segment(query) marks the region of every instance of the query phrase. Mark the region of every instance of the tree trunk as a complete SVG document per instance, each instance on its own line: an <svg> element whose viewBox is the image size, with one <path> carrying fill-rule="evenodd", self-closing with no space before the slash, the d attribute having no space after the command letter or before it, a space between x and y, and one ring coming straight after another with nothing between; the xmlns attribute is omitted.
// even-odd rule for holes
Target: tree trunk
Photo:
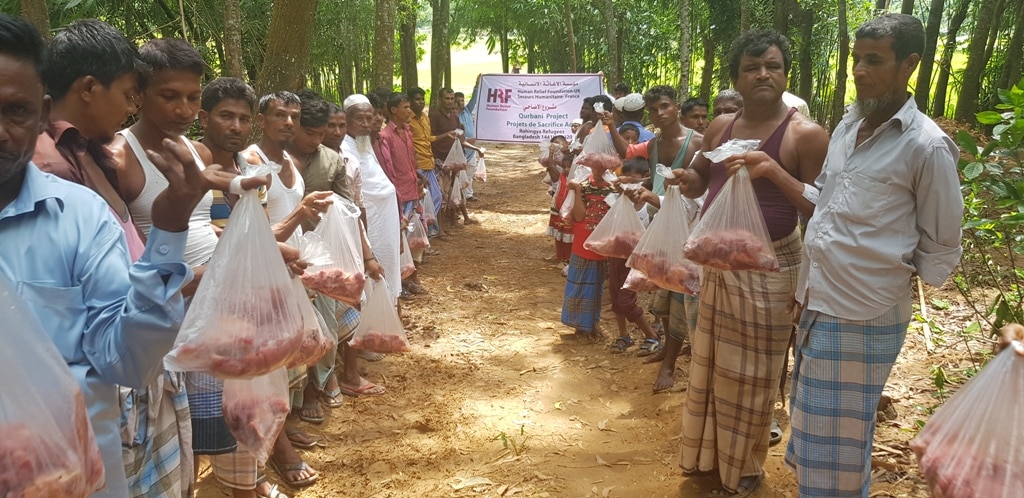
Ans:
<svg viewBox="0 0 1024 498"><path fill-rule="evenodd" d="M396 14L397 9L396 0L375 0L375 14L374 39L372 57L372 63L371 88L383 87L393 90L394 84L394 49Z"/></svg>
<svg viewBox="0 0 1024 498"><path fill-rule="evenodd" d="M948 29L938 70L938 78L934 90L935 95L933 100L932 117L945 116L946 98L951 70L951 60L955 51L957 37L967 15L971 0L960 0L955 12L949 22Z"/></svg>
<svg viewBox="0 0 1024 498"><path fill-rule="evenodd" d="M570 0L565 0L565 16L567 24L568 36L567 44L569 48L569 62L570 72L575 73L577 72L577 56L575 36L573 25L573 15ZM508 72L507 61L506 59L505 66L505 72ZM503 39L507 46L507 37ZM505 56L507 60L507 51L506 49Z"/></svg>
<svg viewBox="0 0 1024 498"><path fill-rule="evenodd" d="M1016 0L1013 10L1015 13L1015 20L1011 37L1008 45L1004 64L996 83L995 89L1006 89L1017 82L1016 78L1020 78L1022 57L1024 59L1024 0ZM998 97L993 99L992 105L998 103Z"/></svg>
<svg viewBox="0 0 1024 498"><path fill-rule="evenodd" d="M740 0L740 24L739 28L741 33L750 29L750 20L751 14L750 12L751 8L750 4L750 0Z"/></svg>
<svg viewBox="0 0 1024 498"><path fill-rule="evenodd" d="M244 78L244 72L242 56L242 16L240 0L224 0L224 75L240 78Z"/></svg>
<svg viewBox="0 0 1024 498"><path fill-rule="evenodd" d="M500 47L502 60L503 72L508 74L510 71L510 41L507 31L502 31L500 38Z"/></svg>
<svg viewBox="0 0 1024 498"><path fill-rule="evenodd" d="M904 14L913 15L914 5L914 0L902 0L901 13Z"/></svg>
<svg viewBox="0 0 1024 498"><path fill-rule="evenodd" d="M836 71L836 81L831 108L831 118L829 121L829 130L834 129L842 118L844 109L847 78L847 63L849 58L850 44L849 31L847 17L847 9L846 0L838 0L838 18L839 52Z"/></svg>
<svg viewBox="0 0 1024 498"><path fill-rule="evenodd" d="M789 0L774 0L773 21L773 28L778 32L784 35L788 34L790 11L791 6Z"/></svg>
<svg viewBox="0 0 1024 498"><path fill-rule="evenodd" d="M45 0L20 0L21 13L23 17L36 27L45 40L49 41L51 39L50 24L47 5Z"/></svg>
<svg viewBox="0 0 1024 498"><path fill-rule="evenodd" d="M621 54L618 42L614 5L613 0L604 0L602 4L602 14L604 18L605 28L605 33L608 56L606 77L606 86L611 87L622 82L623 72L623 67Z"/></svg>
<svg viewBox="0 0 1024 498"><path fill-rule="evenodd" d="M815 18L815 11L810 5L801 10L799 30L802 45L799 53L797 62L798 72L798 84L796 93L809 103L811 101L811 97L813 85L813 58L812 60L813 49L812 41Z"/></svg>
<svg viewBox="0 0 1024 498"><path fill-rule="evenodd" d="M945 4L945 0L932 0L929 9L929 13L925 29L925 45L918 72L918 78L915 90L915 98L918 108L924 112L928 105L932 74L935 61L936 49L942 14Z"/></svg>
<svg viewBox="0 0 1024 498"><path fill-rule="evenodd" d="M302 80L308 61L315 24L310 21L316 18L317 0L276 0L274 4L267 36L265 57L256 84L257 94L261 95L273 91L282 90L297 91L302 85Z"/></svg>
<svg viewBox="0 0 1024 498"><path fill-rule="evenodd" d="M975 29L968 46L968 58L962 77L962 84L955 108L954 118L964 122L974 122L974 116L977 110L977 101L979 97L982 73L987 63L985 53L989 32L993 23L994 15L995 0L983 0L978 8Z"/></svg>
<svg viewBox="0 0 1024 498"><path fill-rule="evenodd" d="M1008 17L1005 15L995 15L991 27L990 27L988 39L986 44L985 53L983 60L987 62L991 59L998 36L1001 29L1003 20ZM994 13L1002 13L1005 6L1005 0L995 0L995 6L993 10Z"/></svg>
<svg viewBox="0 0 1024 498"><path fill-rule="evenodd" d="M416 27L418 5L415 0L402 0L400 4L400 20L401 24L399 35L401 76L403 91L407 92L418 85Z"/></svg>
<svg viewBox="0 0 1024 498"><path fill-rule="evenodd" d="M875 3L875 9L878 11L883 11L887 9L888 5L888 0L876 0Z"/></svg>
<svg viewBox="0 0 1024 498"><path fill-rule="evenodd" d="M690 8L690 0L679 0L680 38L679 44L680 70L679 95L681 100L685 100L690 94L689 86L691 66L691 31Z"/></svg>
<svg viewBox="0 0 1024 498"><path fill-rule="evenodd" d="M450 46L448 38L448 24L450 17L450 0L430 0L433 9L432 16L431 53L431 105L435 104L434 100L439 94L440 89L445 87L445 75L447 67L447 60L450 54Z"/></svg>
<svg viewBox="0 0 1024 498"><path fill-rule="evenodd" d="M710 33L706 33L703 38L704 52L704 60L701 77L700 95L701 99L710 100L711 96L711 90L715 64L715 43L713 38Z"/></svg>

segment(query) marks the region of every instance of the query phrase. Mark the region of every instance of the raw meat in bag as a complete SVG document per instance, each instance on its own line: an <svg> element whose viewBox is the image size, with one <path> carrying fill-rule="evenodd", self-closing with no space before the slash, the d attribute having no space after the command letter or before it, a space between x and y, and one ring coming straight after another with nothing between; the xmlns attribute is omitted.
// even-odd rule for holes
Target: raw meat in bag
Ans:
<svg viewBox="0 0 1024 498"><path fill-rule="evenodd" d="M609 210L584 243L584 248L606 257L624 259L628 258L644 233L644 228L633 206L633 202L625 195L619 195Z"/></svg>
<svg viewBox="0 0 1024 498"><path fill-rule="evenodd" d="M315 365L323 355L337 346L337 341L328 336L321 325L321 320L313 306L306 289L299 278L293 278L292 282L294 291L297 297L302 314L303 324L303 340L300 345L299 351L294 355L286 366L290 368L309 367Z"/></svg>
<svg viewBox="0 0 1024 498"><path fill-rule="evenodd" d="M1024 357L1015 353L1014 349L1024 347L1015 340L1013 344L997 355L975 376L934 413L910 445L918 459L921 470L934 496L940 498L1003 498L1020 497L1024 492L1024 416Z"/></svg>
<svg viewBox="0 0 1024 498"><path fill-rule="evenodd" d="M261 466L266 462L275 441L283 428L289 409L288 374L284 368L279 368L267 374L250 379L225 379L222 403L223 417L231 433L237 441L239 446L254 455Z"/></svg>
<svg viewBox="0 0 1024 498"><path fill-rule="evenodd" d="M652 292L660 290L658 286L652 282L648 278L642 271L635 269L630 269L624 282L622 288L636 292Z"/></svg>
<svg viewBox="0 0 1024 498"><path fill-rule="evenodd" d="M430 247L429 239L423 222L422 222L418 213L411 213L409 220L409 230L407 234L409 247L413 250L423 250Z"/></svg>
<svg viewBox="0 0 1024 498"><path fill-rule="evenodd" d="M693 230L684 248L686 257L699 264L723 270L749 270L767 272L774 272L780 269L770 236L747 169L741 167L724 185ZM720 162L733 155L756 149L759 140L731 140L718 148L705 154L711 161Z"/></svg>
<svg viewBox="0 0 1024 498"><path fill-rule="evenodd" d="M442 169L446 171L454 171L465 170L469 165L463 148L461 144L460 140L455 140L445 160L442 164Z"/></svg>
<svg viewBox="0 0 1024 498"><path fill-rule="evenodd" d="M379 281L369 281L367 287L367 300L362 309L360 321L349 344L351 348L385 354L405 352L409 350L409 344L403 327L395 306L392 302L384 278Z"/></svg>
<svg viewBox="0 0 1024 498"><path fill-rule="evenodd" d="M487 182L487 172L484 158L480 157L478 160L474 174L474 179L480 181Z"/></svg>
<svg viewBox="0 0 1024 498"><path fill-rule="evenodd" d="M615 149L608 133L601 126L594 128L590 134L584 139L583 146L583 152L579 159L579 163L585 166L599 166L607 170L615 171L622 165L622 161Z"/></svg>
<svg viewBox="0 0 1024 498"><path fill-rule="evenodd" d="M104 466L87 413L84 398L78 383L64 359L31 310L10 288L6 280L0 277L0 309L4 310L4 325L0 330L3 346L0 350L0 426L0 497L87 497L104 485Z"/></svg>
<svg viewBox="0 0 1024 498"><path fill-rule="evenodd" d="M679 187L674 185L667 187L662 206L627 261L627 266L643 272L651 282L663 289L694 295L700 292L700 267L685 257L682 248L689 235L686 211L680 196Z"/></svg>
<svg viewBox="0 0 1024 498"><path fill-rule="evenodd" d="M425 189L423 203L422 201L424 221L427 226L436 225L435 206L434 199L430 193L429 189Z"/></svg>
<svg viewBox="0 0 1024 498"><path fill-rule="evenodd" d="M577 192L568 188L567 185L562 187L567 190L566 196L560 208L560 216L565 220L571 220L573 207L576 201ZM590 168L582 165L577 164L572 167L568 178L568 182L579 183L589 178L591 174Z"/></svg>
<svg viewBox="0 0 1024 498"><path fill-rule="evenodd" d="M365 282L360 224L360 210L354 203L334 194L332 203L312 234L322 239L330 255L331 264L309 266L301 276L303 284L307 287L349 305L356 306L360 303Z"/></svg>
<svg viewBox="0 0 1024 498"><path fill-rule="evenodd" d="M400 273L401 277L403 280L411 276L416 270L415 263L411 253L405 231L401 235Z"/></svg>
<svg viewBox="0 0 1024 498"><path fill-rule="evenodd" d="M303 324L301 312L290 278L263 208L255 191L249 191L242 195L232 212L227 226L212 256L181 326L173 350L164 358L165 366L170 371L205 372L221 378L248 378L268 373L287 364L298 351L303 339Z"/></svg>

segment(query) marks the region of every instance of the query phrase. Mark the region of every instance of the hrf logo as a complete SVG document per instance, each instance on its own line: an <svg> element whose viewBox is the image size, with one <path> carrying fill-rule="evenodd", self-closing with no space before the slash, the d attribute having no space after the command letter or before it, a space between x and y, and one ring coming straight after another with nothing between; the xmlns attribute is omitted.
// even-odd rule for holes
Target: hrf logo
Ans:
<svg viewBox="0 0 1024 498"><path fill-rule="evenodd" d="M499 103L505 104L509 102L511 98L512 89L492 89L487 90L487 103Z"/></svg>

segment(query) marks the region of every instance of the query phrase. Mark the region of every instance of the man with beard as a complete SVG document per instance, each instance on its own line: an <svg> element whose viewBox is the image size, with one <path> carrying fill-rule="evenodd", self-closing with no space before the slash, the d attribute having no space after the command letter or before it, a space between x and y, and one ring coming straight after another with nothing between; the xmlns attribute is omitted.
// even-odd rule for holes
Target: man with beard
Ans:
<svg viewBox="0 0 1024 498"><path fill-rule="evenodd" d="M675 91L671 86L654 86L642 96L651 121L660 131L660 135L645 143L628 146L616 130L612 129L612 139L617 151L624 158L642 157L648 161L654 196L664 196L665 191L664 178L655 171L657 164L667 164L674 170L684 168L690 163L703 144L703 135L691 129L684 128L679 120L680 111ZM675 360L689 342L689 335L695 326L698 301L697 297L661 289L654 296L650 311L659 318L666 335L665 345L659 344L656 339L646 339L640 350L648 356L643 363L662 362L653 387L653 392L660 392L670 389L674 384ZM629 269L611 267L609 279L614 278L610 285L625 279L625 274L620 273ZM697 205L691 201L686 204L696 217ZM648 214L654 214L655 197Z"/></svg>
<svg viewBox="0 0 1024 498"><path fill-rule="evenodd" d="M915 274L933 286L940 287L959 261L963 205L957 171L958 147L933 121L920 111L906 89L926 43L921 21L909 15L889 14L866 22L857 29L852 52L853 73L857 94L853 107L835 129L822 173L812 186L806 185L811 198L820 190L815 211L808 224L796 298L802 307L795 348L791 410L792 432L784 461L795 471L801 496L867 497L870 490L872 448L877 405L888 376L902 346L912 313L911 277Z"/></svg>
<svg viewBox="0 0 1024 498"><path fill-rule="evenodd" d="M147 245L137 262L131 263L123 229L110 212L109 203L91 191L42 172L31 162L38 136L46 130L50 103L43 86L45 48L40 35L26 20L0 15L0 129L4 138L0 145L0 276L13 283L78 379L103 460L106 486L92 496L129 497L118 425L117 384L141 388L159 376L162 357L171 349L185 311L181 290L191 275L184 257L190 215L211 187L226 188L231 179L217 174L202 172L182 143L171 140L158 141L158 149L168 156L150 150L146 157L166 183L151 199ZM251 179L242 186L254 187L265 179Z"/></svg>
<svg viewBox="0 0 1024 498"><path fill-rule="evenodd" d="M450 131L443 135L435 135L431 127L431 123L428 113L424 113L425 105L425 91L421 88L416 87L408 91L413 118L410 124L413 135L413 141L417 159L417 166L421 173L427 180L429 184L429 190L434 203L434 210L435 218L439 215L443 199L438 175L436 170L431 144L442 138L454 139L458 137L454 131ZM440 222L435 227L431 227L429 234L432 237L445 234L440 232Z"/></svg>
<svg viewBox="0 0 1024 498"><path fill-rule="evenodd" d="M730 175L746 167L781 268L777 273L720 270L709 267L703 269L697 327L691 336L692 358L683 421L682 446L679 465L687 474L717 470L725 493L749 493L763 481L775 397L792 331L791 303L799 267L801 244L798 215L810 216L814 205L804 195L806 185L818 176L828 144L827 132L781 101L791 63L788 40L774 31L755 30L742 33L732 44L729 68L733 86L743 96L744 110L715 119L706 132L702 152L709 152L730 139L758 139L762 145L755 151L733 155L721 163L712 163L700 153L689 168L674 171L683 194L693 199L707 193L705 208L713 203Z"/></svg>

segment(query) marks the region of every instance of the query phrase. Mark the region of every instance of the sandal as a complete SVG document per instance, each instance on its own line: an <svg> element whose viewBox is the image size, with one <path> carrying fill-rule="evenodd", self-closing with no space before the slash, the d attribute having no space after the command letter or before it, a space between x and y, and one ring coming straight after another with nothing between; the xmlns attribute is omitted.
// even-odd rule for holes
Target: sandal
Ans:
<svg viewBox="0 0 1024 498"><path fill-rule="evenodd" d="M320 443L302 431L296 428L285 428L285 435L293 447L308 450L317 447Z"/></svg>
<svg viewBox="0 0 1024 498"><path fill-rule="evenodd" d="M741 478L735 492L729 490L724 488L717 489L712 491L709 496L714 497L723 496L735 498L744 498L749 496L756 491L765 478L763 473L756 476L746 476Z"/></svg>
<svg viewBox="0 0 1024 498"><path fill-rule="evenodd" d="M288 496L280 491L278 484L271 484L270 489L266 494L260 493L257 489L267 480L266 476L261 473L257 476L255 495L260 498L289 498Z"/></svg>
<svg viewBox="0 0 1024 498"><path fill-rule="evenodd" d="M330 392L326 391L321 392L320 398L322 403L329 408L335 409L340 408L343 404L343 397L340 388L336 388Z"/></svg>
<svg viewBox="0 0 1024 498"><path fill-rule="evenodd" d="M319 478L319 474L311 469L305 461L301 461L293 464L278 464L272 456L268 461L272 468L276 471L283 482L288 486L296 488L308 486L316 482ZM309 477L292 481L288 479L288 472L302 471L305 470L313 474Z"/></svg>
<svg viewBox="0 0 1024 498"><path fill-rule="evenodd" d="M297 412L297 415L299 419L305 422L316 425L322 424L325 420L323 410L317 399L313 399L304 402Z"/></svg>
<svg viewBox="0 0 1024 498"><path fill-rule="evenodd" d="M773 417L770 432L770 436L769 445L774 446L782 441L783 432L781 428L777 419Z"/></svg>
<svg viewBox="0 0 1024 498"><path fill-rule="evenodd" d="M626 337L620 336L611 344L609 346L613 353L623 353L635 343L631 337Z"/></svg>
<svg viewBox="0 0 1024 498"><path fill-rule="evenodd" d="M642 357L652 355L658 352L662 349L662 341L658 339L647 338L642 341L637 354Z"/></svg>

